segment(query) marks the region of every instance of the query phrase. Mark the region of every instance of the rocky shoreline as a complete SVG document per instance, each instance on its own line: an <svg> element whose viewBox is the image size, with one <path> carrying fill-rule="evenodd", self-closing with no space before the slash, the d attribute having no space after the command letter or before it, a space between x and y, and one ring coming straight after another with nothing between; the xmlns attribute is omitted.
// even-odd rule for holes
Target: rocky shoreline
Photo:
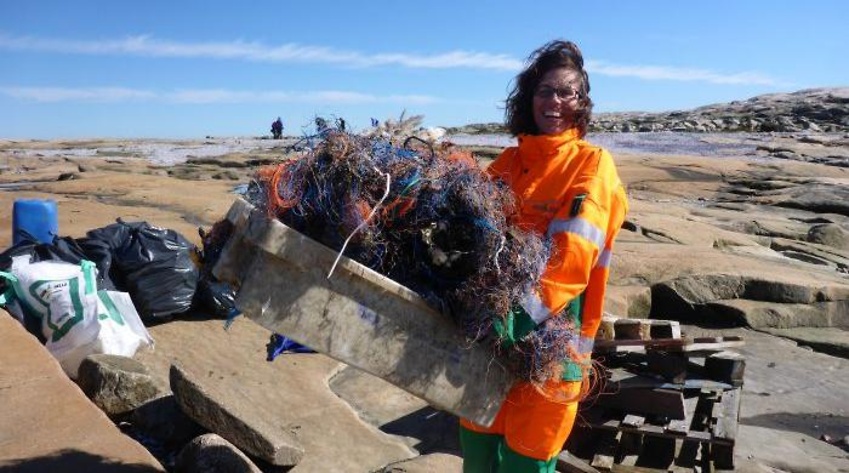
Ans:
<svg viewBox="0 0 849 473"><path fill-rule="evenodd" d="M817 88L788 93L767 94L740 101L704 106L695 109L653 113L637 112L595 113L590 124L589 132L660 132L664 131L708 133L717 132L830 132L839 133L849 131L849 88ZM462 127L448 128L449 133L503 133L507 130L500 124L475 124Z"/></svg>
<svg viewBox="0 0 849 473"><path fill-rule="evenodd" d="M741 351L748 359L736 455L739 472L839 472L849 470L849 406L845 401L849 380L849 139L844 133L819 133L809 130L790 134L756 133L746 138L754 153L740 156L699 156L685 152L616 151L615 155L632 207L616 245L606 312L626 317L680 320L688 334L740 335L748 342ZM205 461L197 451L222 451L244 471L420 471L461 471L454 418L372 376L319 354L289 354L269 363L264 358L269 332L244 318L225 331L223 322L195 312L149 327L157 348L137 354L134 360L92 359L79 386L128 434L146 446L171 471L196 471ZM10 245L9 211L15 197L53 198L59 202L61 234L75 236L124 218L174 229L198 244L197 227L207 228L223 217L239 190L259 166L286 159L289 141L230 150L220 155L187 156L186 161L163 165L128 150L139 144L131 141L95 140L84 142L0 142L0 185L12 191L0 192L0 208L7 208L0 243ZM702 132L700 147L730 142L728 136ZM499 149L485 146L475 151L482 165ZM119 378L122 391L110 389Z"/></svg>

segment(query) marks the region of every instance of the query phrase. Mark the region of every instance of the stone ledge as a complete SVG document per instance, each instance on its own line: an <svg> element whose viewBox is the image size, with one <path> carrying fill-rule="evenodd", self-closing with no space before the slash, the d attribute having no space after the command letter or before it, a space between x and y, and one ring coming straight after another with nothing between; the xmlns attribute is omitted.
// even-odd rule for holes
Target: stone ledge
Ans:
<svg viewBox="0 0 849 473"><path fill-rule="evenodd" d="M0 405L4 406L0 412L0 469L10 468L16 471L165 472L164 468L143 446L125 435L84 394L73 381L69 379L49 352L13 318L0 310Z"/></svg>

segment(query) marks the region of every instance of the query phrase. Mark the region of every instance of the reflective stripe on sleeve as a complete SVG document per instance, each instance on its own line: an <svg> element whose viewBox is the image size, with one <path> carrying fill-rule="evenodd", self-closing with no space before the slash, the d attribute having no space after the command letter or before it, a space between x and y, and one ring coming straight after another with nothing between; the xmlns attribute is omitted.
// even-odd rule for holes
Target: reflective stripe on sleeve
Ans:
<svg viewBox="0 0 849 473"><path fill-rule="evenodd" d="M578 355L580 357L588 357L591 355L594 345L594 338L581 336L578 332L570 339L569 344L570 350L574 355Z"/></svg>
<svg viewBox="0 0 849 473"><path fill-rule="evenodd" d="M526 296L524 300L520 303L522 307L534 321L535 323L539 324L551 317L552 315L548 308L543 303L536 292L532 292Z"/></svg>
<svg viewBox="0 0 849 473"><path fill-rule="evenodd" d="M612 255L612 251L609 249L604 249L599 256L595 266L597 268L606 268L610 266Z"/></svg>
<svg viewBox="0 0 849 473"><path fill-rule="evenodd" d="M598 248L602 248L605 240L605 233L598 227L583 218L578 217L569 219L556 219L552 220L548 228L547 236L550 238L559 233L570 233L581 237L593 243Z"/></svg>

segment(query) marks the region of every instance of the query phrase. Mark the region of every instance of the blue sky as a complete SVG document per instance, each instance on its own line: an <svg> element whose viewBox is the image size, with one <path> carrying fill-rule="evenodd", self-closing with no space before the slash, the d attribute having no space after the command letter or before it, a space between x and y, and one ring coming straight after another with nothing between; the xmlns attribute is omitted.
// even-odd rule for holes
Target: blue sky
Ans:
<svg viewBox="0 0 849 473"><path fill-rule="evenodd" d="M503 100L529 52L553 38L573 39L583 49L597 112L677 110L752 97L759 94L849 85L849 63L847 59L849 3L843 0L774 1L555 1L501 2L303 1L75 1L1 0L0 5L0 138L82 138L105 137L197 138L207 136L257 136L269 133L270 121L281 115L288 133L300 134L315 116L342 117L357 130L366 127L371 119L423 114L428 127L503 121Z"/></svg>

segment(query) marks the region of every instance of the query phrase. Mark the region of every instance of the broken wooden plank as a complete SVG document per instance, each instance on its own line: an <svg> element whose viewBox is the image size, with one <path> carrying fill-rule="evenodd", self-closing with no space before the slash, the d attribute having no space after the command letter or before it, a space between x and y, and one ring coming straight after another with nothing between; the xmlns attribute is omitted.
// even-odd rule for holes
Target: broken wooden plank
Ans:
<svg viewBox="0 0 849 473"><path fill-rule="evenodd" d="M712 354L705 359L705 373L707 377L714 380L728 383L735 387L740 387L743 383L745 368L745 357L739 353L728 351L723 351L718 353Z"/></svg>
<svg viewBox="0 0 849 473"><path fill-rule="evenodd" d="M622 421L622 425L630 427L634 427L636 428L640 427L645 424L645 417L632 414L628 414Z"/></svg>
<svg viewBox="0 0 849 473"><path fill-rule="evenodd" d="M734 389L722 392L719 402L714 405L712 417L716 419L712 430L714 437L727 440L733 443L736 439L738 424L740 401L740 394L741 388Z"/></svg>
<svg viewBox="0 0 849 473"><path fill-rule="evenodd" d="M698 351L709 352L722 351L731 348L738 348L744 346L745 343L741 336L728 336L726 337L700 337L692 339L693 343L686 345L682 348L682 351L691 352L700 352Z"/></svg>
<svg viewBox="0 0 849 473"><path fill-rule="evenodd" d="M676 383L669 382L656 376L648 376L622 368L611 368L606 371L610 374L606 382L609 390L637 389L642 388L653 388L674 389L691 390L708 388L709 389L732 389L732 385L708 379L686 379L682 382Z"/></svg>
<svg viewBox="0 0 849 473"><path fill-rule="evenodd" d="M490 425L513 382L513 377L484 346L469 343L453 322L432 308L415 292L349 258L341 257L331 278L327 276L337 259L338 253L273 219L243 200L237 199L226 216L235 227L214 270L215 276L238 287L237 305L248 318L273 332L277 332L311 348L383 379L427 401L433 406L484 425Z"/></svg>
<svg viewBox="0 0 849 473"><path fill-rule="evenodd" d="M643 415L658 415L673 419L685 419L685 411L683 394L680 390L657 389L633 389L608 394L602 393L596 399L596 404L600 406L617 409L627 413L631 413Z"/></svg>
<svg viewBox="0 0 849 473"><path fill-rule="evenodd" d="M708 431L713 401L710 398L714 390L703 389L699 396L696 400L696 404L692 412L692 418L689 426L690 430L687 437L683 440L676 459L676 465L683 468L690 468L692 471L697 465L703 468L710 467L710 463L707 458L709 454L712 436ZM696 441L692 439L689 433L694 431L699 432L708 438L706 441ZM701 471L710 471L708 468ZM697 462L697 456L700 457Z"/></svg>
<svg viewBox="0 0 849 473"><path fill-rule="evenodd" d="M606 454L598 453L593 456L590 466L597 470L607 471L611 470L614 464L614 458L611 454Z"/></svg>
<svg viewBox="0 0 849 473"><path fill-rule="evenodd" d="M706 337L671 339L633 340L595 340L594 353L644 353L648 350L654 349L659 350L686 352L690 355L694 352L719 352L731 348L737 348L744 345L743 338L736 336L727 337Z"/></svg>
<svg viewBox="0 0 849 473"><path fill-rule="evenodd" d="M689 430L689 424L688 420L685 419L681 420L671 420L665 427L666 431L672 434L677 435L686 435Z"/></svg>
<svg viewBox="0 0 849 473"><path fill-rule="evenodd" d="M674 433L667 432L664 426L649 424L645 424L638 428L630 427L623 425L620 420L610 420L597 424L592 424L593 428L613 430L630 433L638 433L643 435L670 438L680 438L700 442L705 442L728 443L727 440L713 438L710 432L688 430L685 437Z"/></svg>
<svg viewBox="0 0 849 473"><path fill-rule="evenodd" d="M603 317L596 335L596 340L643 340L673 338L681 338L680 322L672 320L649 319L635 318L633 319L606 314Z"/></svg>
<svg viewBox="0 0 849 473"><path fill-rule="evenodd" d="M599 470L593 467L585 461L579 458L564 449L558 454L555 467L558 472L565 473L599 473Z"/></svg>

